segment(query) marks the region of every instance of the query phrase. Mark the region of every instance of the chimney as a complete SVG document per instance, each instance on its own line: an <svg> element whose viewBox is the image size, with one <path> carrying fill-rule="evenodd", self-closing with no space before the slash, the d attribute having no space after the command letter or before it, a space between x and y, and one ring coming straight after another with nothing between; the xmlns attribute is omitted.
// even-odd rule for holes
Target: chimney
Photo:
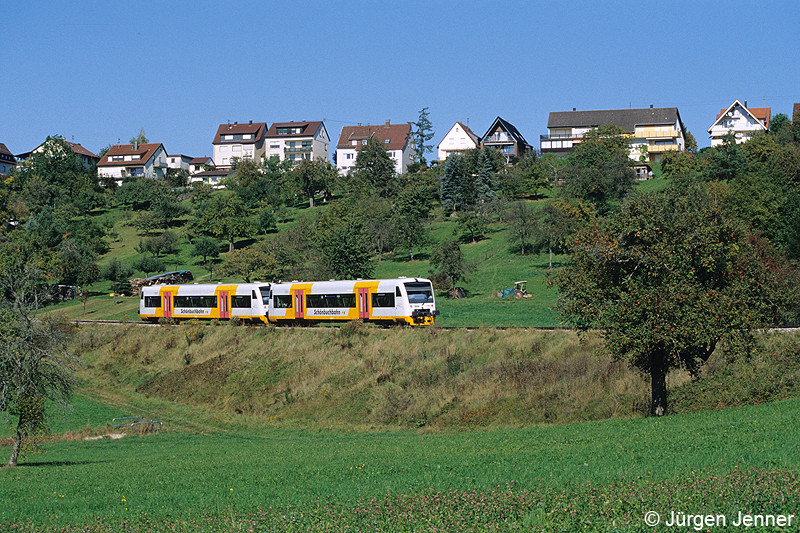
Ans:
<svg viewBox="0 0 800 533"><path fill-rule="evenodd" d="M386 126L390 125L390 120L386 120L385 123Z"/></svg>
<svg viewBox="0 0 800 533"><path fill-rule="evenodd" d="M653 104L650 104L650 108L653 109Z"/></svg>
<svg viewBox="0 0 800 533"><path fill-rule="evenodd" d="M249 125L252 125L253 121L251 120L253 119L249 120Z"/></svg>
<svg viewBox="0 0 800 533"><path fill-rule="evenodd" d="M576 109L574 106L572 110L573 112L576 111Z"/></svg>
<svg viewBox="0 0 800 533"><path fill-rule="evenodd" d="M138 140L135 139L134 142L134 151L138 150Z"/></svg>
<svg viewBox="0 0 800 533"><path fill-rule="evenodd" d="M744 107L746 108L748 107L748 103L746 99L744 102Z"/></svg>

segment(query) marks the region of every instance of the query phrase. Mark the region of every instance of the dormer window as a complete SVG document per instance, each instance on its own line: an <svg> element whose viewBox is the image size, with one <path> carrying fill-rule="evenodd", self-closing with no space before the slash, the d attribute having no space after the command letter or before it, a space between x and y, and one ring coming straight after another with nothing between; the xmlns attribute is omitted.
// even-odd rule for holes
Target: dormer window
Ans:
<svg viewBox="0 0 800 533"><path fill-rule="evenodd" d="M389 139L385 139L384 143L387 144L389 144L390 140Z"/></svg>
<svg viewBox="0 0 800 533"><path fill-rule="evenodd" d="M278 128L276 132L280 135L285 135L289 133L288 128Z"/></svg>

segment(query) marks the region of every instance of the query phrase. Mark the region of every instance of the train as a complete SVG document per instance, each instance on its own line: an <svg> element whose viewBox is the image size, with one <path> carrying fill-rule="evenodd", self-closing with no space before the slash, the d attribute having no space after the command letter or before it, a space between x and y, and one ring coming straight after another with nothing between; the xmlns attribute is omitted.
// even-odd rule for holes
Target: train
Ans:
<svg viewBox="0 0 800 533"><path fill-rule="evenodd" d="M419 326L432 325L438 313L432 284L429 279L400 277L393 279L302 281L267 283L230 283L144 286L141 290L139 316L144 321L155 322L163 318L178 320L200 319L207 320L228 320L236 317L244 322L283 325L293 325L327 323L339 323L358 319L378 324Z"/></svg>

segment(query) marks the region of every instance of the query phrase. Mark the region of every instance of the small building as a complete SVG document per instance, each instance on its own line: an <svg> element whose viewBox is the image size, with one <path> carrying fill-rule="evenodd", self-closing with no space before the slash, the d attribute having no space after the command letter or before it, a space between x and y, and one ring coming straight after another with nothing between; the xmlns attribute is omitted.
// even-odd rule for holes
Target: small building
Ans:
<svg viewBox="0 0 800 533"><path fill-rule="evenodd" d="M367 144L368 140L373 137L379 140L395 162L395 172L402 175L414 161L416 156L416 148L414 143L410 124L392 124L387 120L384 125L370 125L348 126L343 127L337 144L337 168L341 174L346 174L355 164L358 151Z"/></svg>
<svg viewBox="0 0 800 533"><path fill-rule="evenodd" d="M265 155L265 136L267 129L265 122L251 122L240 124L236 122L224 124L219 126L213 141L213 158L216 168L231 168L233 158L250 159L260 163Z"/></svg>
<svg viewBox="0 0 800 533"><path fill-rule="evenodd" d="M498 116L480 140L481 147L487 147L496 149L503 154L508 162L511 157L522 158L533 149L514 125L506 121Z"/></svg>
<svg viewBox="0 0 800 533"><path fill-rule="evenodd" d="M322 121L305 121L301 122L289 122L273 123L266 134L266 158L277 156L282 161L287 159L297 163L303 160L315 160L319 159L328 160L330 139L326 129Z"/></svg>
<svg viewBox="0 0 800 533"><path fill-rule="evenodd" d="M189 163L189 171L190 175L207 170L214 167L213 158L205 156L207 157L199 157L191 159Z"/></svg>
<svg viewBox="0 0 800 533"><path fill-rule="evenodd" d="M0 143L0 176L4 176L8 175L10 171L16 167L16 159L14 155L9 151L5 144Z"/></svg>
<svg viewBox="0 0 800 533"><path fill-rule="evenodd" d="M735 100L728 108L722 110L717 114L715 122L709 127L708 131L712 147L722 144L724 139L729 133L733 133L737 144L745 142L751 138L754 134L768 130L771 116L771 108L748 108L746 99L743 105L739 100Z"/></svg>
<svg viewBox="0 0 800 533"><path fill-rule="evenodd" d="M467 126L460 122L456 122L437 146L438 160L443 162L451 153L462 153L466 151L479 148L481 138L476 134Z"/></svg>
<svg viewBox="0 0 800 533"><path fill-rule="evenodd" d="M182 170L190 171L190 163L194 158L184 155L178 154L176 155L167 155L167 165L169 169Z"/></svg>
<svg viewBox="0 0 800 533"><path fill-rule="evenodd" d="M133 143L135 144L113 145L101 159L97 166L98 176L115 178L120 184L124 178L139 177L162 178L166 176L168 166L166 151L162 143L151 143L143 144Z"/></svg>

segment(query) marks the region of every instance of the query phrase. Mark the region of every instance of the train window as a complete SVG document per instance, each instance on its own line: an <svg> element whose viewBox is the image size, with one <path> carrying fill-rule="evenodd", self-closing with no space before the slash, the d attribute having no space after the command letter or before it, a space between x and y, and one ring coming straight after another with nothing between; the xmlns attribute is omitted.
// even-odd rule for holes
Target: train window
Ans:
<svg viewBox="0 0 800 533"><path fill-rule="evenodd" d="M144 307L153 308L159 308L161 305L161 299L157 296L144 296Z"/></svg>
<svg viewBox="0 0 800 533"><path fill-rule="evenodd" d="M345 294L326 294L322 295L316 294L310 294L306 296L306 305L310 308L356 308L356 303L355 294L351 293Z"/></svg>
<svg viewBox="0 0 800 533"><path fill-rule="evenodd" d="M231 297L231 308L251 308L251 296L241 295L243 296L237 296L235 295Z"/></svg>
<svg viewBox="0 0 800 533"><path fill-rule="evenodd" d="M273 307L277 309L284 309L292 307L292 299L291 295L277 295L273 297Z"/></svg>
<svg viewBox="0 0 800 533"><path fill-rule="evenodd" d="M408 294L408 299L410 303L433 303L433 291L430 282L412 282L410 283L405 283L406 290Z"/></svg>
<svg viewBox="0 0 800 533"><path fill-rule="evenodd" d="M391 308L395 307L395 294L390 292L388 293L374 293L371 295L372 305L373 308L377 308L381 307L386 308Z"/></svg>
<svg viewBox="0 0 800 533"><path fill-rule="evenodd" d="M262 301L265 306L269 306L269 299L271 294L270 287L271 286L262 286L258 288L261 294L262 300Z"/></svg>
<svg viewBox="0 0 800 533"><path fill-rule="evenodd" d="M174 307L177 308L184 307L213 308L217 307L217 296L174 296Z"/></svg>

